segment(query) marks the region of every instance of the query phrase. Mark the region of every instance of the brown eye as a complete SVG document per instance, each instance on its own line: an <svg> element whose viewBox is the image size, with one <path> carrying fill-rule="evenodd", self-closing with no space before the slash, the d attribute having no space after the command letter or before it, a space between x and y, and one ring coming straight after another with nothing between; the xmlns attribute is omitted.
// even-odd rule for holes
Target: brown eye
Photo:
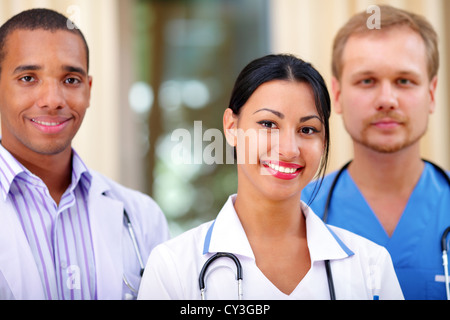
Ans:
<svg viewBox="0 0 450 320"><path fill-rule="evenodd" d="M302 134L311 135L315 133L320 132L318 130L313 127L302 127L300 130L300 131Z"/></svg>
<svg viewBox="0 0 450 320"><path fill-rule="evenodd" d="M34 77L30 76L25 76L19 79L22 81L25 82L30 82L34 81Z"/></svg>
<svg viewBox="0 0 450 320"><path fill-rule="evenodd" d="M80 83L80 81L78 79L74 78L67 78L64 82L68 84L71 84L72 85Z"/></svg>
<svg viewBox="0 0 450 320"><path fill-rule="evenodd" d="M274 122L266 120L262 120L264 121L259 121L258 124L259 124L266 128L270 129L274 129L276 128L276 124Z"/></svg>

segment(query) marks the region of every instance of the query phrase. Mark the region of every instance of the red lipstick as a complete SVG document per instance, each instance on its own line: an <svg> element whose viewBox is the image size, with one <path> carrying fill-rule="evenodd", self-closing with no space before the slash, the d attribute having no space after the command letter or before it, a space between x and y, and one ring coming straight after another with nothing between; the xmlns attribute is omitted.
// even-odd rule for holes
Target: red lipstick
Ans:
<svg viewBox="0 0 450 320"><path fill-rule="evenodd" d="M291 180L297 177L303 169L304 167L298 164L290 163L279 161L265 161L261 163L271 175L277 178L284 180Z"/></svg>

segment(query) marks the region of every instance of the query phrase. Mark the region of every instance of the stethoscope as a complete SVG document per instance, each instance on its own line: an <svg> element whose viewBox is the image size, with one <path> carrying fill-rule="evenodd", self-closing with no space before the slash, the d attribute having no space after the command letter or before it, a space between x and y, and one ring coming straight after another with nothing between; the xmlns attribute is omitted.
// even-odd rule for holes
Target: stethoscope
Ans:
<svg viewBox="0 0 450 320"><path fill-rule="evenodd" d="M242 267L240 261L234 254L230 253L222 252L218 252L212 256L206 261L201 270L199 276L199 284L201 295L201 300L206 300L205 295L205 274L210 264L214 261L220 258L228 258L234 261L236 268L236 276L238 288L238 300L242 300L243 295L242 286L242 279L243 281L242 272Z"/></svg>
<svg viewBox="0 0 450 320"><path fill-rule="evenodd" d="M205 293L206 286L205 285L205 275L208 268L212 262L220 258L227 258L232 259L236 266L236 276L238 291L238 300L242 300L243 296L242 284L243 276L243 270L240 261L234 254L225 252L218 252L212 256L206 261L201 270L199 276L199 286L201 294L201 300L206 300ZM333 281L331 271L330 264L329 260L325 260L325 264L331 300L336 300Z"/></svg>
<svg viewBox="0 0 450 320"><path fill-rule="evenodd" d="M447 236L450 231L450 225L444 232L441 238L441 243L442 255L444 271L445 281L447 300L450 300L450 287L449 280L448 261L447 250L448 252L447 243ZM337 183L339 179L342 174L348 167L351 162L350 160L339 170L334 179L331 185L327 198L325 205L323 218L321 219L327 224L328 216L328 212L330 205L331 199ZM437 165L427 160L422 160L432 165L445 179L450 187L450 179L444 170ZM329 271L331 276L331 269L329 265L329 261L326 261L327 271L327 276Z"/></svg>
<svg viewBox="0 0 450 320"><path fill-rule="evenodd" d="M124 216L124 221L131 239L135 253L139 262L140 268L140 277L142 277L145 268L141 253L140 252L138 244L136 239L136 235L133 228L131 221L125 209L124 210L123 212ZM123 281L128 288L136 295L138 294L138 289L134 288L128 280L125 275L125 273L123 273Z"/></svg>

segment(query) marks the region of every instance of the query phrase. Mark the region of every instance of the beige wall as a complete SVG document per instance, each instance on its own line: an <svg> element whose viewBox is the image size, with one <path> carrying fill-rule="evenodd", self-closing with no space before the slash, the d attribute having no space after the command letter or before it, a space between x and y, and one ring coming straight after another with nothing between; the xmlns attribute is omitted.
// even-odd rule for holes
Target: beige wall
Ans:
<svg viewBox="0 0 450 320"><path fill-rule="evenodd" d="M85 36L90 48L90 73L93 77L93 83L91 103L84 122L74 142L74 146L78 152L89 166L101 172L114 179L119 180L120 176L120 127L119 116L120 112L119 95L119 57L118 17L117 0L0 0L0 25L12 16L24 10L39 7L51 8L71 18L78 25Z"/></svg>
<svg viewBox="0 0 450 320"><path fill-rule="evenodd" d="M430 117L429 129L427 134L422 141L422 151L423 157L434 161L450 171L450 114L449 107L450 97L449 70L450 26L448 22L450 15L450 5L448 0L394 0L384 1L350 0L271 0L271 31L272 51L278 53L293 53L310 62L321 72L330 87L331 71L331 48L334 37L337 31L347 20L350 16L357 12L364 11L372 4L378 4L387 3L425 16L435 27L440 37L440 45L441 63L437 93L437 111ZM330 170L335 170L352 157L352 144L343 126L340 116L333 113L331 120L331 128L332 144L330 156Z"/></svg>

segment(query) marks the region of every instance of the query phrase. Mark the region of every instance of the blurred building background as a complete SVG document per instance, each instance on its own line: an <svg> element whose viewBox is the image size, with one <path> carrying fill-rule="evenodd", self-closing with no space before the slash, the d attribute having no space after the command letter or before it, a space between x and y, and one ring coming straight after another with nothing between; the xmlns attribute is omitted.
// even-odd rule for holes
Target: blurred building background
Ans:
<svg viewBox="0 0 450 320"><path fill-rule="evenodd" d="M160 205L168 218L173 235L214 218L230 194L235 192L237 180L235 164L181 163L177 161L174 150L181 142L171 136L178 129L183 129L192 136L192 153L194 158L194 139L201 143L203 135L209 129L222 129L222 115L227 106L234 81L240 71L250 60L269 53L291 53L311 62L330 84L331 43L338 28L354 13L365 10L372 4L387 3L426 16L435 27L440 37L441 63L437 96L437 111L431 117L429 130L422 144L423 156L450 170L450 52L450 0L396 0L378 1L356 0L76 0L0 0L0 24L22 10L37 7L53 8L74 20L86 36L91 52L91 74L94 78L91 105L81 129L75 140L75 147L90 167L101 172L125 185L151 195ZM332 114L332 144L329 171L335 170L352 157L352 147L339 116ZM203 141L203 151L215 140Z"/></svg>

